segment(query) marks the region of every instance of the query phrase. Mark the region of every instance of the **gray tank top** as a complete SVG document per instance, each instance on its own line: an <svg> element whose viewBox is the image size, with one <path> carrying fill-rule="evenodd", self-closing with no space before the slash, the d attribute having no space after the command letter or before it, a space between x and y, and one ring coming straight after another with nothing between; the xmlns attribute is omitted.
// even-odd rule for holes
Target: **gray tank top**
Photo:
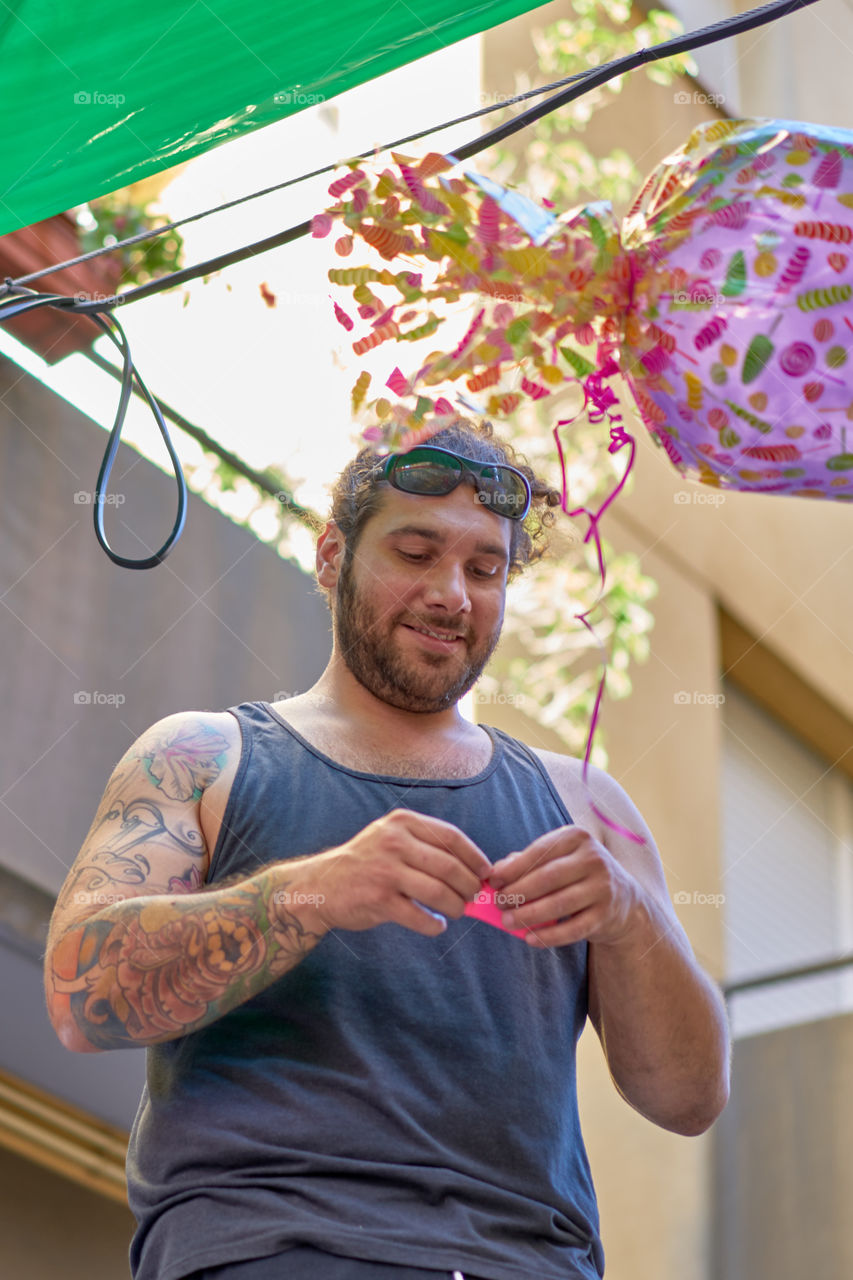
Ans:
<svg viewBox="0 0 853 1280"><path fill-rule="evenodd" d="M198 1268L273 1254L301 1242L351 1257L513 1280L598 1280L604 1273L597 1204L577 1111L575 1049L587 1015L587 943L540 951L485 923L463 916L438 937L425 937L392 922L359 932L333 930L294 968L256 996L201 1030L147 1049L147 1077L132 1131L127 1160L128 1198L138 1226L129 1249L134 1280L178 1280ZM230 707L242 727L242 753L211 863L209 882L338 845L394 807L442 817L461 829L494 861L571 819L543 767L525 745L488 725L493 757L476 777L412 781L344 768L311 746L264 701Z"/></svg>

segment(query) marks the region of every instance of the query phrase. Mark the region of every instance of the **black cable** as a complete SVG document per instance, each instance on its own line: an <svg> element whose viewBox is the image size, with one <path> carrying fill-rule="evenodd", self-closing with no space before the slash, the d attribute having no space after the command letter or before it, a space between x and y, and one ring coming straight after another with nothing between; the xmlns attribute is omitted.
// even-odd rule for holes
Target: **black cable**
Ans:
<svg viewBox="0 0 853 1280"><path fill-rule="evenodd" d="M163 561L182 533L186 517L187 489L182 469L158 405L132 363L128 341L122 326L108 310L106 316L92 313L90 317L114 343L122 356L121 391L115 418L103 456L94 492L93 513L95 532L99 543L113 562L121 567L136 569L152 568ZM178 510L171 532L158 551L143 559L132 559L119 555L109 546L104 528L105 493L120 440L128 403L134 380L152 411L165 443L174 471L178 492ZM4 287L8 297L0 302L0 323L20 314L48 305L74 312L74 298L58 295L38 294L23 288L7 278ZM15 294L25 295L15 302Z"/></svg>
<svg viewBox="0 0 853 1280"><path fill-rule="evenodd" d="M101 465L95 492L94 521L98 542L114 562L123 567L144 569L161 563L182 532L186 515L187 494L185 480L157 402L152 396L134 368L126 335L112 313L114 307L132 302L288 243L308 233L312 222L306 221L275 235L190 268L169 274L123 294L87 303L72 296L33 293L21 283L65 268L66 262L15 281L8 277L0 288L0 323L24 312L47 305L90 316L112 340L122 356L121 392L116 416ZM144 559L134 560L117 555L108 545L103 526L102 491L109 479L134 379L151 408L172 461L178 488L178 513L168 538L158 552ZM818 0L776 0L764 6L647 48L571 78L575 84L454 151L453 159L464 160L493 145L608 80L644 64L710 44L733 35L740 34L814 4ZM442 125L412 136L409 141L449 126ZM103 248L74 261L81 261L107 251ZM206 215L194 215L185 222ZM170 228L158 228L157 235ZM14 295L25 295L14 302Z"/></svg>

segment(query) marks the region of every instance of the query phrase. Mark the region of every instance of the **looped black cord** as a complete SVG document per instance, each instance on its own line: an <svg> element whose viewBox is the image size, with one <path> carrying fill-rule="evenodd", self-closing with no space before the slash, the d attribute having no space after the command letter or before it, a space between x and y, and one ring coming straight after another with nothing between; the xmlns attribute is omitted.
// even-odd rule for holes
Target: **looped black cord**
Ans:
<svg viewBox="0 0 853 1280"><path fill-rule="evenodd" d="M93 514L95 533L100 545L113 562L121 567L135 569L149 569L162 562L182 533L185 522L188 497L183 472L157 401L150 393L132 362L129 343L121 325L108 309L108 302L99 304L105 308L105 316L89 309L86 313L104 332L118 349L122 357L122 373L120 399L101 464L94 492ZM109 546L104 527L105 493L118 447L134 379L152 411L165 444L173 467L178 493L178 510L171 532L158 551L143 559L134 559L119 555ZM79 300L73 296L38 294L17 285L8 277L0 291L0 324L19 314L45 306L52 306L74 312L79 306ZM25 295L14 300L12 295Z"/></svg>

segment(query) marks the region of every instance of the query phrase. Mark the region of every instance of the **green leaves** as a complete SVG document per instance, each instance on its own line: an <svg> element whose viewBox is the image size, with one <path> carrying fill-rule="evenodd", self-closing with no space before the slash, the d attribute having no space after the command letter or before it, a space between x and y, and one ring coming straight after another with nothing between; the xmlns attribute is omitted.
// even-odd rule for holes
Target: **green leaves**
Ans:
<svg viewBox="0 0 853 1280"><path fill-rule="evenodd" d="M94 199L78 213L77 219L81 229L80 240L83 253L113 244L166 223L167 217L150 212L150 202L135 204L126 190ZM121 261L123 268L120 287L136 285L177 270L183 265L183 239L177 230L171 230L156 237L116 251L115 256Z"/></svg>

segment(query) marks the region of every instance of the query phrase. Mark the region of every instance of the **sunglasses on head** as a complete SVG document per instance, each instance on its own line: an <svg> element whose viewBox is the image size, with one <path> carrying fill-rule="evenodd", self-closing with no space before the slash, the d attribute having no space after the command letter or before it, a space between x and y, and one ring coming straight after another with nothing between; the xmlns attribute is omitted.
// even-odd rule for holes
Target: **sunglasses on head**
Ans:
<svg viewBox="0 0 853 1280"><path fill-rule="evenodd" d="M403 454L392 454L386 459L383 474L392 486L403 492L428 496L439 496L451 493L468 474L473 478L478 502L489 510L510 520L522 520L527 515L531 500L531 490L526 478L519 470L504 464L478 462L437 446L424 445L416 447Z"/></svg>

